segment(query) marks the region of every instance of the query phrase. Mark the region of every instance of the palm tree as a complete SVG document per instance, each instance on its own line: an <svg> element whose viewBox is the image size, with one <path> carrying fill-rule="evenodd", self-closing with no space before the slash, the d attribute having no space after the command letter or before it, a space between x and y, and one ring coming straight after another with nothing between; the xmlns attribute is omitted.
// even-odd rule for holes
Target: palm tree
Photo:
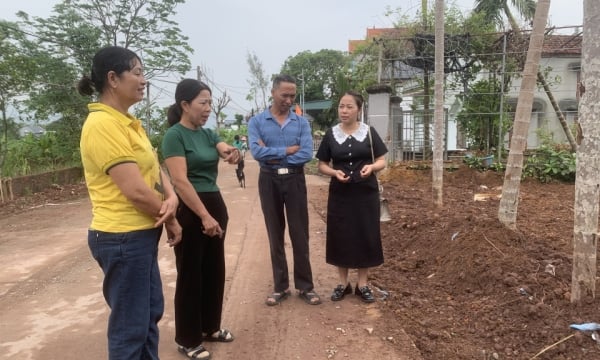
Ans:
<svg viewBox="0 0 600 360"><path fill-rule="evenodd" d="M475 12L486 14L485 15L488 20L502 25L502 14L504 14L508 20L513 30L517 32L520 28L510 9L508 0L475 0ZM511 4L516 8L521 16L528 20L532 19L534 15L536 6L535 0L510 0Z"/></svg>
<svg viewBox="0 0 600 360"><path fill-rule="evenodd" d="M523 153L525 149L533 101L533 94L536 82L535 78L540 61L546 23L550 5L550 0L539 0L535 14L532 32L526 59L516 111L513 132L504 180L504 184L498 214L498 218L503 224L512 229L516 229L516 218L519 199L519 189L523 163Z"/></svg>
<svg viewBox="0 0 600 360"><path fill-rule="evenodd" d="M520 27L511 11L508 0L475 0L475 12L479 12L485 14L487 20L502 24L502 14L505 15L516 37L523 37L520 31ZM536 75L538 80L544 89L569 142L573 153L577 148L577 144L563 114L558 105L552 93L544 75L538 70ZM510 0L510 2L517 10L521 16L528 20L532 20L536 6L535 0Z"/></svg>

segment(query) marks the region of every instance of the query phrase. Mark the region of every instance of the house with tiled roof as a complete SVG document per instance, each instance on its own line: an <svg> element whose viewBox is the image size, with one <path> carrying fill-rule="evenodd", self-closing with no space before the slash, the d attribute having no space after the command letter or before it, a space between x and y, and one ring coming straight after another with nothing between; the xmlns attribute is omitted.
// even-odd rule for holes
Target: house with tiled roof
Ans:
<svg viewBox="0 0 600 360"><path fill-rule="evenodd" d="M546 79L550 86L551 91L562 113L571 129L577 120L579 97L579 84L581 80L582 35L580 31L572 35L547 35L544 40L539 68L541 72L546 74ZM541 144L540 135L548 136L557 143L567 142L567 138L555 112L544 90L538 86L534 94L534 100L527 143L528 149L536 148ZM512 109L516 108L522 78L515 78L507 95L507 101Z"/></svg>
<svg viewBox="0 0 600 360"><path fill-rule="evenodd" d="M571 125L576 121L579 97L578 89L581 73L581 53L582 35L578 30L574 35L547 35L544 42L540 67L541 72L546 74L551 91L567 121ZM404 52L403 56L396 56L392 63L384 64L379 79L382 84L394 85L394 90L402 99L401 104L391 104L398 107L398 112L404 112L401 116L394 117L394 111L392 110L393 145L400 148L411 147L411 151L419 151L414 145L425 141L416 138L424 132L418 129L418 120L407 120L411 109L415 109L414 98L423 94L422 84L423 70L409 66L410 53L414 51L413 43L405 39L401 47ZM549 137L555 142L561 143L566 141L566 135L543 89L537 88L534 99L527 145L531 150L541 145L540 136ZM459 98L451 91L445 90L445 109L447 118L446 143L446 150L459 150L465 146L457 126L456 117L462 107ZM364 40L348 40L348 52L352 54L362 46L376 46L378 42L387 38L408 39L408 30L393 28L368 28ZM506 107L513 116L518 97L521 81L520 76L514 76L506 95ZM385 60L395 56L384 56ZM504 141L508 145L508 135ZM482 74L482 78L488 75Z"/></svg>

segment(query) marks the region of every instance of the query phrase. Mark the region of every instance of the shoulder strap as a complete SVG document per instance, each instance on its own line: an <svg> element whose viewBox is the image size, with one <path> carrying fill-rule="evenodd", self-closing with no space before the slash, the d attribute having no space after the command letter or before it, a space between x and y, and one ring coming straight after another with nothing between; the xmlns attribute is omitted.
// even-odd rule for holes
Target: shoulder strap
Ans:
<svg viewBox="0 0 600 360"><path fill-rule="evenodd" d="M372 137L371 132L371 127L370 125L366 125L368 126L368 132L370 144L370 148L372 157L372 163L374 163L375 162L374 153Z"/></svg>

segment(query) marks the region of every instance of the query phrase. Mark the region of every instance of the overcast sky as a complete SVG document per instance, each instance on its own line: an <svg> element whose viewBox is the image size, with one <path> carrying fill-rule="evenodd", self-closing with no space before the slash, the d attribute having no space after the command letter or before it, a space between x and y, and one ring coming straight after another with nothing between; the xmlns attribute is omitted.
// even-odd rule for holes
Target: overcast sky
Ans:
<svg viewBox="0 0 600 360"><path fill-rule="evenodd" d="M347 50L348 39L364 39L368 27L392 27L395 19L384 16L387 8L401 8L401 12L412 17L421 6L421 0L305 0L294 3L271 0L250 1L246 0L226 0L212 1L188 0L186 4L180 5L173 19L178 22L183 33L189 37L189 43L195 52L191 57L193 70L186 77L196 77L196 67L201 66L206 72L212 83L213 95L218 97L225 88L234 100L225 112L232 119L235 113L247 114L252 105L245 100L248 89L249 70L246 61L246 54L253 51L261 61L268 75L277 73L287 58L305 50L316 52L323 49ZM32 0L20 1L0 0L0 18L7 20L16 20L15 13L20 10L35 16L48 17L51 13L53 6L60 2L55 0ZM583 0L551 0L549 22L555 26L581 25L583 17ZM173 102L174 86L165 82L150 89L161 96L160 103L169 104ZM466 13L473 8L474 0L454 0L455 4ZM429 5L433 8L435 1L429 0Z"/></svg>

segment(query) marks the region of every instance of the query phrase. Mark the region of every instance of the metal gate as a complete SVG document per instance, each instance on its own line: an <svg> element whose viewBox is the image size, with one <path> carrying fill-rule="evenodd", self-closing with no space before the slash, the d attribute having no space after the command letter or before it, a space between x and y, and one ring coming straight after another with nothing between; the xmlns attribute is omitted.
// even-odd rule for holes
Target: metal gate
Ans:
<svg viewBox="0 0 600 360"><path fill-rule="evenodd" d="M432 146L433 142L434 122L433 111L430 111L429 138L425 137L425 127L423 119L423 111L403 111L398 108L392 108L392 148L390 152L393 161L407 161L432 160L433 148ZM444 145L444 159L447 159L447 137L448 115L446 110L444 110L444 120L445 128Z"/></svg>

